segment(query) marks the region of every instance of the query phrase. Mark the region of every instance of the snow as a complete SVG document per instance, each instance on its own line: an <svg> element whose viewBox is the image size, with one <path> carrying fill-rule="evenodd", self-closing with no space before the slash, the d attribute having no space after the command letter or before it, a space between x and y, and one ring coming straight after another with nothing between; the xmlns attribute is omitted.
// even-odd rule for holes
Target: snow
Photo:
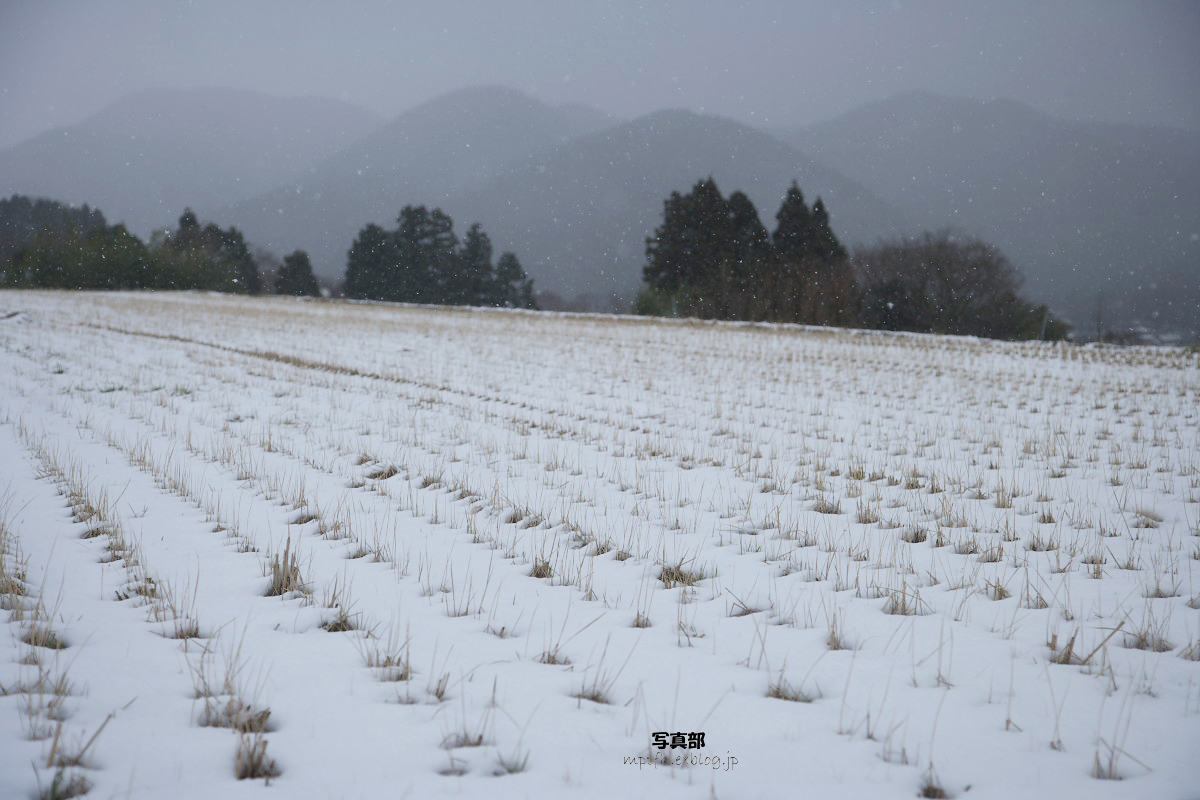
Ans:
<svg viewBox="0 0 1200 800"><path fill-rule="evenodd" d="M263 740L279 771L268 785L287 797L915 797L931 776L951 797L1185 797L1195 792L1200 711L1200 374L1195 353L1175 348L1088 348L834 330L175 294L0 292L0 559L22 582L3 598L8 633L0 636L0 797L23 797L84 775L95 797L261 797L264 779L236 779L237 731L206 724L238 699L249 728L269 709ZM271 562L295 551L305 590L267 598ZM704 748L653 748L654 733L705 733ZM54 651L22 641L48 628L68 646ZM708 763L680 766L661 762L686 755ZM326 631L340 616L358 630ZM193 620L200 637L173 638Z"/></svg>

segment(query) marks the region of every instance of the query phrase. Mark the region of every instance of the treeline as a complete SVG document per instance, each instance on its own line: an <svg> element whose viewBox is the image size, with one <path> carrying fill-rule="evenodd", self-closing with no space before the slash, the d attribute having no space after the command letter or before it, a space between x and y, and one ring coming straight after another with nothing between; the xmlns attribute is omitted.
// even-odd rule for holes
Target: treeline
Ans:
<svg viewBox="0 0 1200 800"><path fill-rule="evenodd" d="M777 212L775 230L768 233L750 199L738 190L725 199L711 178L699 181L688 194L672 193L664 204L663 221L646 243L645 286L635 302L634 312L642 314L848 326L1017 339L1062 339L1070 329L1041 305L1030 304L1019 295L1020 275L997 249L983 242L944 231L882 243L850 254L835 235L822 200L807 207L800 188L793 182Z"/></svg>
<svg viewBox="0 0 1200 800"><path fill-rule="evenodd" d="M1070 330L1044 307L1021 297L1019 272L992 245L946 231L888 241L849 253L832 230L828 210L819 198L810 207L794 182L775 216L775 229L768 232L749 197L737 190L726 199L711 178L665 200L662 224L646 242L645 284L632 309L640 314L846 326L1015 339L1062 339ZM146 243L120 225L109 225L99 210L16 196L0 202L0 285L76 289L186 289L258 294L320 295L320 289L307 254L298 250L279 261L251 250L239 230L202 222L187 209L174 230L159 231ZM394 230L369 223L359 231L348 253L343 291L346 297L416 303L535 308L533 283L511 251L495 258L491 240L477 223L459 241L451 218L438 208L403 207Z"/></svg>
<svg viewBox="0 0 1200 800"><path fill-rule="evenodd" d="M343 292L350 298L436 304L536 308L532 284L514 253L504 251L493 265L493 245L478 223L471 225L461 243L454 232L452 219L440 209L409 205L403 208L393 231L371 223L360 230L349 252Z"/></svg>
<svg viewBox="0 0 1200 800"><path fill-rule="evenodd" d="M239 229L201 223L194 212L185 209L176 229L157 232L147 244L121 225L109 225L100 211L87 207L75 208L52 201L15 196L0 202L0 285L37 288L199 290L254 294L264 293L318 296L322 293L307 253L299 249L278 262L268 254L252 252ZM395 231L371 224L361 230L349 250L343 293L352 298L424 303L535 308L533 285L514 253L504 252L495 260L491 240L478 223L471 226L460 243L450 217L440 210L408 205L401 211Z"/></svg>
<svg viewBox="0 0 1200 800"><path fill-rule="evenodd" d="M212 223L202 225L190 208L181 215L177 229L158 232L148 244L121 225L109 225L101 212L85 207L78 210L55 202L15 196L0 202L0 273L6 286L84 289L188 289L257 294L264 290L258 262L239 231L233 227L223 229ZM301 284L306 294L319 292L309 265L306 279L289 283L284 288ZM307 261L307 256L298 251L284 262Z"/></svg>

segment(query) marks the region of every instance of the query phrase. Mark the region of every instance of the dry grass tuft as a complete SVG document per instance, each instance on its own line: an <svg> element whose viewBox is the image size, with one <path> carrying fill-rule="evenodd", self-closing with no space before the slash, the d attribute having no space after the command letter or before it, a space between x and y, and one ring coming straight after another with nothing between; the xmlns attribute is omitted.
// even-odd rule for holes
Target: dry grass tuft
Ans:
<svg viewBox="0 0 1200 800"><path fill-rule="evenodd" d="M376 670L376 675L379 680L385 682L401 682L410 680L412 676L410 661L410 649L411 637L405 638L401 643L394 627L389 627L387 638L381 641L372 637L361 640L360 651L367 667Z"/></svg>
<svg viewBox="0 0 1200 800"><path fill-rule="evenodd" d="M1059 546L1058 541L1052 536L1043 536L1041 532L1034 532L1026 546L1027 550L1035 552L1047 552L1057 550Z"/></svg>
<svg viewBox="0 0 1200 800"><path fill-rule="evenodd" d="M829 631L826 641L829 650L855 650L854 646L847 638L845 634L843 621L840 613L836 613L831 617Z"/></svg>
<svg viewBox="0 0 1200 800"><path fill-rule="evenodd" d="M907 587L890 591L882 609L885 614L905 616L917 616L931 614L932 610L920 597L918 590Z"/></svg>
<svg viewBox="0 0 1200 800"><path fill-rule="evenodd" d="M681 561L674 565L669 565L662 568L659 578L667 589L673 588L677 586L685 586L690 587L710 577L703 569L689 569L684 566L685 562Z"/></svg>
<svg viewBox="0 0 1200 800"><path fill-rule="evenodd" d="M272 730L270 722L271 711L267 709L259 709L244 701L238 695L230 696L223 702L217 697L205 697L205 707L200 720L200 725L206 727L217 727L228 728L244 734L260 734Z"/></svg>
<svg viewBox="0 0 1200 800"><path fill-rule="evenodd" d="M985 592L990 599L997 601L1008 599L1012 594L998 581L985 581Z"/></svg>
<svg viewBox="0 0 1200 800"><path fill-rule="evenodd" d="M1174 648L1167 638L1168 625L1166 620L1161 621L1157 620L1152 612L1147 610L1141 627L1135 630L1125 630L1122 635L1124 647L1158 653L1166 652Z"/></svg>
<svg viewBox="0 0 1200 800"><path fill-rule="evenodd" d="M371 470L365 475L366 479L379 481L386 480L398 474L399 470L393 465L386 465Z"/></svg>
<svg viewBox="0 0 1200 800"><path fill-rule="evenodd" d="M34 647L40 647L53 650L61 650L67 648L68 644L49 626L38 622L32 622L21 638L22 642Z"/></svg>
<svg viewBox="0 0 1200 800"><path fill-rule="evenodd" d="M485 735L481 732L474 732L463 731L449 734L444 738L441 744L443 748L448 750L452 749L478 747L482 746L485 742Z"/></svg>
<svg viewBox="0 0 1200 800"><path fill-rule="evenodd" d="M278 554L273 555L269 564L270 582L264 594L269 597L276 596L285 596L295 592L300 593L306 593L306 585L302 578L299 563L299 553L290 549L290 536L286 543L282 557Z"/></svg>
<svg viewBox="0 0 1200 800"><path fill-rule="evenodd" d="M543 651L537 658L537 662L549 665L569 665L571 662L566 656L562 655L557 647Z"/></svg>
<svg viewBox="0 0 1200 800"><path fill-rule="evenodd" d="M1079 664L1083 662L1075 651L1075 644L1079 633L1077 629L1066 642L1060 648L1058 642L1058 637L1057 633L1052 634L1050 639L1047 644L1051 652L1050 662L1059 665Z"/></svg>
<svg viewBox="0 0 1200 800"><path fill-rule="evenodd" d="M334 614L322 622L320 627L326 631L335 633L361 630L361 614L352 612L353 601L348 599L350 594L350 587L342 578L335 578L323 593L322 605L326 608L332 610Z"/></svg>
<svg viewBox="0 0 1200 800"><path fill-rule="evenodd" d="M931 765L925 774L918 796L927 800L945 800L951 797L941 784L937 776L935 771Z"/></svg>
<svg viewBox="0 0 1200 800"><path fill-rule="evenodd" d="M168 638L180 640L202 638L199 623L195 618L187 617L182 617L173 621L173 629Z"/></svg>
<svg viewBox="0 0 1200 800"><path fill-rule="evenodd" d="M333 617L322 622L320 627L328 632L335 633L354 631L360 629L359 614L351 614L344 608L338 607Z"/></svg>
<svg viewBox="0 0 1200 800"><path fill-rule="evenodd" d="M837 515L842 513L840 501L835 498L821 497L811 506L811 510L821 514L832 515Z"/></svg>
<svg viewBox="0 0 1200 800"><path fill-rule="evenodd" d="M812 692L807 691L800 687L791 685L781 673L778 678L770 682L766 695L769 698L784 700L790 702L811 703L820 698L821 694L819 690Z"/></svg>
<svg viewBox="0 0 1200 800"><path fill-rule="evenodd" d="M74 769L57 768L50 785L44 788L40 788L36 796L40 800L67 800L85 795L91 791L93 784L85 775Z"/></svg>
<svg viewBox="0 0 1200 800"><path fill-rule="evenodd" d="M515 774L523 772L527 769L530 756L530 751L524 751L522 754L519 750L509 755L497 754L497 760L498 768L495 774L500 775Z"/></svg>
<svg viewBox="0 0 1200 800"><path fill-rule="evenodd" d="M261 732L253 733L242 732L239 739L235 760L235 775L238 780L253 779L264 779L268 785L272 778L278 777L281 773L274 760L267 756L267 741Z"/></svg>

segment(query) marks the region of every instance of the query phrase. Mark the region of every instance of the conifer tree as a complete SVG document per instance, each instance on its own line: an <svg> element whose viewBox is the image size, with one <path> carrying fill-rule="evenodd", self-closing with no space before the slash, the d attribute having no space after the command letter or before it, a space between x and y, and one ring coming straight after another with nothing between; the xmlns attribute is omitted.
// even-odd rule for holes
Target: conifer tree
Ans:
<svg viewBox="0 0 1200 800"><path fill-rule="evenodd" d="M451 277L448 283L447 302L454 304L477 305L493 305L493 296L496 290L492 264L493 250L490 239L479 223L473 223L466 233L458 260L458 269Z"/></svg>
<svg viewBox="0 0 1200 800"><path fill-rule="evenodd" d="M797 183L793 180L776 215L777 226L772 235L772 242L776 250L783 256L790 258L804 258L813 251L814 241L814 227L812 215L805 202L802 192Z"/></svg>
<svg viewBox="0 0 1200 800"><path fill-rule="evenodd" d="M495 272L495 278L497 289L494 299L496 306L513 308L524 307L531 307L532 299L532 285L515 254L505 251L498 259Z"/></svg>
<svg viewBox="0 0 1200 800"><path fill-rule="evenodd" d="M535 294L533 288L533 281L530 277L521 281L517 307L530 310L537 310L538 306Z"/></svg>
<svg viewBox="0 0 1200 800"><path fill-rule="evenodd" d="M255 295L261 293L261 283L256 262L247 245L241 232L234 226L225 231L213 226L216 230L216 258L228 264L234 274L235 291Z"/></svg>
<svg viewBox="0 0 1200 800"><path fill-rule="evenodd" d="M694 237L694 255L691 262L692 282L695 291L691 299L692 313L703 318L729 318L732 299L737 246L733 236L730 207L710 176L695 186L690 196L689 234Z"/></svg>
<svg viewBox="0 0 1200 800"><path fill-rule="evenodd" d="M423 206L404 206L398 219L398 228L394 235L396 261L387 265L387 269L382 299L391 301L414 302L426 302L434 292L434 276L430 267L429 250L432 245L430 218L429 210Z"/></svg>
<svg viewBox="0 0 1200 800"><path fill-rule="evenodd" d="M813 207L812 216L814 233L813 237L812 282L814 299L818 302L811 315L811 321L821 324L844 326L854 324L857 320L856 308L858 291L847 251L834 234L829 223L829 215L822 200L818 197Z"/></svg>
<svg viewBox="0 0 1200 800"><path fill-rule="evenodd" d="M355 299L384 299L391 264L395 258L395 243L393 237L379 225L369 224L359 232L348 254L346 275L343 291L346 296Z"/></svg>
<svg viewBox="0 0 1200 800"><path fill-rule="evenodd" d="M688 230L690 223L684 197L676 190L664 201L663 222L656 229L654 235L646 240L646 250L647 262L643 271L644 281L665 295L674 295L688 283L691 276L688 271L693 260L694 234Z"/></svg>
<svg viewBox="0 0 1200 800"><path fill-rule="evenodd" d="M754 318L763 319L767 317L766 303L773 289L769 284L771 254L770 235L761 221L757 210L747 196L740 191L734 191L728 199L728 216L732 245L732 261L731 282L728 288L732 298L729 309L732 318Z"/></svg>
<svg viewBox="0 0 1200 800"><path fill-rule="evenodd" d="M822 199L818 197L813 207L811 216L813 232L812 246L814 255L826 263L833 263L842 261L847 258L847 252L831 229L829 222L829 216Z"/></svg>
<svg viewBox="0 0 1200 800"><path fill-rule="evenodd" d="M815 234L813 217L805 202L802 192L797 183L792 182L776 215L777 226L772 235L774 255L773 273L774 289L770 318L782 321L807 322L805 308L809 286L806 261L813 255Z"/></svg>
<svg viewBox="0 0 1200 800"><path fill-rule="evenodd" d="M304 250L297 250L285 257L276 282L275 293L281 295L320 297L320 289L308 255Z"/></svg>
<svg viewBox="0 0 1200 800"><path fill-rule="evenodd" d="M186 242L191 239L199 236L201 229L198 218L194 211L189 207L185 209L178 222L178 235L177 240L181 242Z"/></svg>

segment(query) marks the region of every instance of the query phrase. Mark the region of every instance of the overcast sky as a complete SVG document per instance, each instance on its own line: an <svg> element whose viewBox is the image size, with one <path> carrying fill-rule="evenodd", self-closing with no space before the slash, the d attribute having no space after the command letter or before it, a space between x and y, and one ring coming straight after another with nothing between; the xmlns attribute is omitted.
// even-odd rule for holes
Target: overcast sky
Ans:
<svg viewBox="0 0 1200 800"><path fill-rule="evenodd" d="M347 99L388 117L450 89L482 83L508 84L551 102L578 101L626 118L665 107L688 107L765 125L799 124L826 119L862 103L911 89L983 98L1010 97L1064 117L1200 127L1200 2L1081 0L913 2L758 0L716 2L601 0L454 0L309 2L305 0L0 0L0 147L47 129L77 122L123 95L151 87L229 86L283 95L309 94Z"/></svg>

